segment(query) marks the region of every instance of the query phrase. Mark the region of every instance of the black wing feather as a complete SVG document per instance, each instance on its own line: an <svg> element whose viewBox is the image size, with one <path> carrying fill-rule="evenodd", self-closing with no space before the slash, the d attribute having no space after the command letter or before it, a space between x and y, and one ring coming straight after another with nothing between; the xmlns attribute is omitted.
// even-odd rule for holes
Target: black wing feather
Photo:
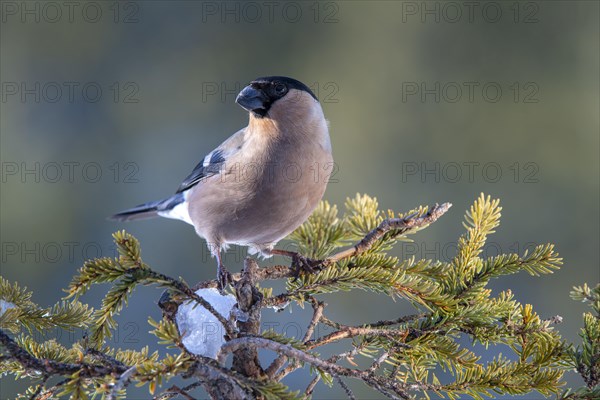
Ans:
<svg viewBox="0 0 600 400"><path fill-rule="evenodd" d="M206 156L183 181L180 185L176 193L180 193L189 189L199 183L202 179L219 173L221 168L225 161L222 150L217 149L211 153L208 163L206 163Z"/></svg>

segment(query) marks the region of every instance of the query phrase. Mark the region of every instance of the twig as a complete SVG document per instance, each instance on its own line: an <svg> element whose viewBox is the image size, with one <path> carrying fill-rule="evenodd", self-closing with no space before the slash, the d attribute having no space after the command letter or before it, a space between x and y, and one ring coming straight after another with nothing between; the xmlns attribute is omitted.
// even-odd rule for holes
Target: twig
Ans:
<svg viewBox="0 0 600 400"><path fill-rule="evenodd" d="M400 363L398 363L392 370L388 375L389 377L389 379L397 379L397 377L400 371L402 364Z"/></svg>
<svg viewBox="0 0 600 400"><path fill-rule="evenodd" d="M410 230L421 228L434 222L447 212L452 205L449 203L432 205L424 215L412 214L403 218L399 218L387 219L381 222L378 227L369 232L364 238L352 247L329 257L312 266L316 271L347 258L359 255L367 251L372 247L388 232L392 232L391 238L393 238L403 234ZM285 293L266 299L263 303L264 306L279 306L287 303L290 299L310 288L305 286L294 291ZM295 275L295 270L290 268L291 277Z"/></svg>
<svg viewBox="0 0 600 400"><path fill-rule="evenodd" d="M304 362L309 363L316 367L329 370L335 367L343 368L344 367L335 366L309 354L295 348L289 345L284 344L271 340L260 337L244 337L231 340L222 346L218 355L217 360L221 366L224 362L227 354L249 344L259 347L268 349L294 358Z"/></svg>
<svg viewBox="0 0 600 400"><path fill-rule="evenodd" d="M317 384L320 380L321 377L320 374L317 374L311 381L307 387L305 391L305 397L309 397L312 396L313 391Z"/></svg>
<svg viewBox="0 0 600 400"><path fill-rule="evenodd" d="M420 314L414 314L405 316L392 320L382 320L372 323L363 324L372 328L387 326L401 324L424 318L429 316L431 314L422 313Z"/></svg>
<svg viewBox="0 0 600 400"><path fill-rule="evenodd" d="M335 378L340 386L344 389L345 392L349 399L353 400L357 400L356 399L349 387L346 384L339 376L336 376Z"/></svg>
<svg viewBox="0 0 600 400"><path fill-rule="evenodd" d="M334 326L338 330L318 339L306 342L308 349L312 349L341 340L341 339L350 338L357 336L383 336L395 340L399 347L410 347L404 343L397 340L398 337L405 337L413 330L407 329L401 329L403 330L393 329L376 328L366 327L359 327L343 325L338 323L334 323L325 317L322 317L322 322L330 326Z"/></svg>
<svg viewBox="0 0 600 400"><path fill-rule="evenodd" d="M191 384L182 388L177 387L179 386L174 385L162 393L154 397L153 400L168 400L178 395L184 396L187 400L197 400L186 392L188 392L203 384L200 382L195 382Z"/></svg>
<svg viewBox="0 0 600 400"><path fill-rule="evenodd" d="M306 332L303 338L302 342L305 343L308 341L313 334L314 330L321 319L323 315L324 308L326 304L322 302L318 302L315 298L311 297L311 302L314 310L313 315Z"/></svg>
<svg viewBox="0 0 600 400"><path fill-rule="evenodd" d="M305 334L302 341L304 343L308 342L313 333L315 328L322 316L325 305L326 304L322 302L318 302L315 298L311 297L311 303L313 307L314 312L311 320L308 326ZM265 371L265 372L269 378L272 378L283 365L287 360L287 356L281 355L277 357Z"/></svg>
<svg viewBox="0 0 600 400"><path fill-rule="evenodd" d="M362 371L348 368L322 360L312 355L297 349L291 346L260 337L244 337L231 340L223 345L218 356L218 362L222 364L225 361L227 353L232 352L244 346L251 344L257 347L265 348L314 366L335 376L340 375L360 379L368 385L391 398L396 398L409 399L410 397L404 383L390 380L384 377L375 375L367 371Z"/></svg>
<svg viewBox="0 0 600 400"><path fill-rule="evenodd" d="M341 359L347 359L352 358L357 355L362 347L355 347L351 350L332 356L326 361L330 363L335 363ZM299 368L298 364L294 363L294 364L289 365L277 374L274 378L275 381L279 381L292 372Z"/></svg>
<svg viewBox="0 0 600 400"><path fill-rule="evenodd" d="M47 400L51 399L56 392L64 385L69 382L69 379L64 379L53 386L45 390L34 399L37 400Z"/></svg>
<svg viewBox="0 0 600 400"><path fill-rule="evenodd" d="M35 400L38 396L41 393L50 377L49 375L44 375L38 387L35 391L30 397L30 400Z"/></svg>
<svg viewBox="0 0 600 400"><path fill-rule="evenodd" d="M350 257L358 255L368 250L382 237L389 231L396 230L394 237L401 235L409 230L423 227L434 222L447 212L452 205L451 203L444 203L440 205L438 204L431 206L426 214L418 217L414 214L408 216L403 218L399 218L387 219L381 222L379 226L371 231L359 242L352 247L327 258L324 262L325 266Z"/></svg>
<svg viewBox="0 0 600 400"><path fill-rule="evenodd" d="M90 355L96 358L101 361L105 362L113 366L118 367L128 368L125 364L110 356L96 349L92 348L88 348L87 350L86 348L86 355Z"/></svg>
<svg viewBox="0 0 600 400"><path fill-rule="evenodd" d="M66 363L58 362L53 360L36 358L23 349L0 328L0 343L6 348L12 359L20 363L24 368L37 371L44 375L58 375L62 376L71 375L80 371L80 377L85 378L102 377L113 374L120 374L126 371L126 367L98 365L86 363Z"/></svg>
<svg viewBox="0 0 600 400"><path fill-rule="evenodd" d="M137 371L137 366L135 365L128 369L123 373L121 375L115 384L114 384L109 393L106 397L106 400L112 400L116 398L121 390L128 385L130 380Z"/></svg>
<svg viewBox="0 0 600 400"><path fill-rule="evenodd" d="M157 281L161 281L165 282L166 286L171 287L198 303L217 318L217 319L224 327L229 337L236 337L236 329L231 322L219 313L210 303L200 296L187 285L181 281L160 273L147 269L142 269L135 268L131 270L131 274L142 274L142 280L145 278L152 278Z"/></svg>
<svg viewBox="0 0 600 400"><path fill-rule="evenodd" d="M389 352L386 351L382 353L381 356L376 359L373 363L368 370L369 372L373 373L377 372L376 371L381 365L389 356Z"/></svg>

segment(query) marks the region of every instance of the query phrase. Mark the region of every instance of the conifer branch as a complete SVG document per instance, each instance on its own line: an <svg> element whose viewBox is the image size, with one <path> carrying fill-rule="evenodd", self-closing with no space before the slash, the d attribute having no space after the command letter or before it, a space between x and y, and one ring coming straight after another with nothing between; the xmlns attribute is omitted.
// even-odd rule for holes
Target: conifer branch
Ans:
<svg viewBox="0 0 600 400"><path fill-rule="evenodd" d="M336 380L340 386L344 389L344 391L349 399L352 400L356 400L356 398L353 393L350 389L341 378L342 377L336 376Z"/></svg>
<svg viewBox="0 0 600 400"><path fill-rule="evenodd" d="M422 314L415 314L399 317L393 320L382 320L372 323L367 323L363 326L368 326L372 328L382 327L387 326L396 325L410 322L431 316L431 314L420 313Z"/></svg>
<svg viewBox="0 0 600 400"><path fill-rule="evenodd" d="M96 349L92 348L88 348L86 351L86 355L90 355L96 359L100 362L103 362L112 366L116 368L129 368L125 364L118 360Z"/></svg>
<svg viewBox="0 0 600 400"><path fill-rule="evenodd" d="M298 275L294 267L282 264L258 269L256 261L246 258L242 272L233 276L237 303L231 315L222 315L195 290L217 286L215 280L200 282L192 288L182 281L157 272L143 262L138 240L123 231L113 235L120 257L88 260L69 286L69 297L81 297L92 285L107 283L112 285L100 308L95 311L76 300L63 302L46 309L33 304L30 292L0 278L0 373L30 378L33 384L20 398L82 398L96 396L111 399L129 395L128 384L147 385L155 400L166 400L178 397L194 400L194 390L201 386L212 399L297 399L300 395L279 382L286 376L307 364L314 375L303 394L310 397L319 381L330 386L337 382L349 399L356 398L345 379L351 377L390 399L409 399L434 393L454 398L463 395L478 398L499 394L527 394L534 390L546 396L559 391L565 370L578 370L586 386L561 393L560 399L576 400L600 397L600 286L574 288L572 298L589 304L592 310L584 315L580 346L568 346L552 325L560 322L561 317L541 318L530 305L520 304L510 289L496 294L487 287L490 280L523 271L536 276L553 272L562 264L552 245L541 245L524 254L502 254L495 257L482 257L482 246L499 225L500 209L498 201L481 195L467 213L456 256L449 262L397 258L386 254L397 242L434 222L449 209L450 204L420 207L405 214L380 211L376 199L359 195L346 201L344 214L339 216L337 208L323 201L312 216L290 236L300 249L298 259L309 260L311 268ZM121 312L138 285L154 285L166 289L159 302L164 317L158 321L148 318L158 342L171 347L164 356L144 348L138 351L110 348L106 341L116 326L115 315ZM322 294L357 289L407 301L416 307L415 313L354 325L339 322L326 312L327 305L318 297ZM196 354L184 346L186 336L178 324L179 305L194 300L206 314L212 314L227 332L217 360ZM285 307L291 302L312 307L304 334L296 339L271 330L260 332L261 312L267 307ZM58 329L88 328L92 336L68 348L52 340L37 343L30 330ZM462 338L486 345L504 345L513 355L511 359L499 356L483 364L475 348L464 346ZM158 394L154 394L163 381L176 376L193 381L186 386L172 385ZM259 287L264 281L287 279L286 290L274 296L270 287ZM318 348L329 351L334 343L346 348L324 359L310 352ZM258 355L265 351L277 353L270 366L262 366ZM442 382L436 375L438 366L453 377ZM328 334L314 335L320 325L328 328ZM233 361L229 367L224 363L230 353ZM48 388L57 376L65 379ZM352 367L340 365L346 360Z"/></svg>
<svg viewBox="0 0 600 400"><path fill-rule="evenodd" d="M409 347L409 346L399 341L399 338L406 338L410 333L414 333L414 329L397 330L395 329L386 329L367 327L358 327L343 325L338 323L334 323L323 316L322 320L326 325L333 326L338 329L338 330L318 339L306 343L308 348L311 349L332 343L347 338L352 338L358 336L375 336L387 338L396 341L398 346L405 347Z"/></svg>
<svg viewBox="0 0 600 400"><path fill-rule="evenodd" d="M202 385L200 382L195 382L182 388L177 387L179 386L174 385L169 388L160 394L154 397L153 400L168 400L181 395L184 399L189 400L196 400L195 398L188 394L188 392Z"/></svg>
<svg viewBox="0 0 600 400"><path fill-rule="evenodd" d="M377 241L389 232L393 232L389 239L405 234L409 231L414 230L421 229L435 222L451 208L452 204L448 203L431 205L425 213L414 213L402 218L391 218L383 220L376 228L369 232L357 243L353 247L337 253L317 263L314 267L327 266L348 258L360 255L373 247ZM266 267L259 270L255 277L258 281L267 280L272 280L295 277L297 271L289 266L277 265ZM196 288L217 287L217 280L213 280L199 283ZM241 278L241 274L233 274L233 279L237 280Z"/></svg>
<svg viewBox="0 0 600 400"><path fill-rule="evenodd" d="M251 335L258 335L260 332L260 318L261 302L263 297L256 287L255 275L259 268L255 260L247 257L244 262L244 266L241 275L241 279L235 283L236 297L238 301L237 307L240 312L244 314L244 321L238 321L237 325L238 327L240 336ZM247 348L238 351L234 354L233 365L234 370L243 374L248 377L257 378L264 374L258 358L258 352L253 348Z"/></svg>
<svg viewBox="0 0 600 400"><path fill-rule="evenodd" d="M23 349L0 328L0 343L8 352L12 359L20 363L24 369L35 371L43 376L48 375L52 376L56 375L63 376L79 373L83 377L102 377L116 373L121 373L125 371L125 367L118 367L110 365L98 365L86 363L63 363L48 359L39 359L33 356Z"/></svg>
<svg viewBox="0 0 600 400"><path fill-rule="evenodd" d="M55 394L60 390L61 390L63 386L67 384L69 382L68 378L60 381L51 387L50 388L46 388L42 385L41 384L39 388L41 389L40 393L38 393L37 397L32 397L32 400L46 400L53 399Z"/></svg>
<svg viewBox="0 0 600 400"><path fill-rule="evenodd" d="M306 389L305 390L304 395L305 393L305 397L309 398L311 397L314 390L314 389L320 380L321 379L319 374L318 373L310 382Z"/></svg>
<svg viewBox="0 0 600 400"><path fill-rule="evenodd" d="M227 333L231 337L235 337L236 333L236 329L231 322L218 312L214 308L210 303L200 296L186 284L181 281L153 271L147 271L148 283L157 282L162 282L166 283L166 286L174 289L188 297L190 299L198 303L213 315L224 327Z"/></svg>
<svg viewBox="0 0 600 400"><path fill-rule="evenodd" d="M310 339L314 332L314 330L322 317L324 308L325 308L325 303L321 302L318 302L315 298L311 298L311 304L313 308L313 315L302 340L302 343L306 344ZM287 360L287 356L281 355L277 357L265 371L266 375L271 378L273 378L274 374L284 365Z"/></svg>
<svg viewBox="0 0 600 400"><path fill-rule="evenodd" d="M218 362L223 365L227 354L245 346L252 345L271 350L302 362L308 363L335 376L345 376L359 379L378 390L385 390L387 394L394 393L404 399L410 398L406 390L400 382L391 381L375 375L367 371L363 371L351 369L319 359L319 358L297 349L289 345L258 337L235 338L223 345L218 356Z"/></svg>
<svg viewBox="0 0 600 400"><path fill-rule="evenodd" d="M131 378L137 371L137 366L134 365L121 374L116 382L111 389L109 393L106 397L106 400L113 400L118 398L119 392L123 389L128 385Z"/></svg>
<svg viewBox="0 0 600 400"><path fill-rule="evenodd" d="M440 205L438 204L432 205L424 216L417 213L412 214L403 218L386 219L382 222L376 228L371 231L359 242L349 249L339 252L327 258L324 262L326 266L340 261L347 258L359 255L373 247L375 243L387 233L393 231L392 238L406 233L407 231L422 228L434 222L449 210L452 205L451 203L444 203Z"/></svg>

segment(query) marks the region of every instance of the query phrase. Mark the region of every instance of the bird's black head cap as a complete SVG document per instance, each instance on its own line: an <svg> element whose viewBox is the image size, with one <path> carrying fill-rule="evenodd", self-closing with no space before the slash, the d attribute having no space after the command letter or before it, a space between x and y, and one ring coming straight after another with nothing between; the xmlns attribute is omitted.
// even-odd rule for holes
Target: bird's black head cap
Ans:
<svg viewBox="0 0 600 400"><path fill-rule="evenodd" d="M268 76L257 78L250 82L248 86L242 90L236 99L236 102L259 118L265 117L273 103L287 94L290 89L294 89L305 92L318 101L317 97L307 85L295 79L283 76Z"/></svg>
<svg viewBox="0 0 600 400"><path fill-rule="evenodd" d="M295 89L307 92L309 94L316 100L318 101L318 99L311 89L303 83L295 79L289 77L281 76L269 76L265 77L257 78L250 83L253 84L269 84L274 87L278 84L286 85L288 89Z"/></svg>

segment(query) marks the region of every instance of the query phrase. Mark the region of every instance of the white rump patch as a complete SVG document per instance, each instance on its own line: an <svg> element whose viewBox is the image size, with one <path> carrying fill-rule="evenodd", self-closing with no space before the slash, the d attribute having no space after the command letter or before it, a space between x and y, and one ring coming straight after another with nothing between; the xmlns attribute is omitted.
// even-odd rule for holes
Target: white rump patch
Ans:
<svg viewBox="0 0 600 400"><path fill-rule="evenodd" d="M183 193L184 197L184 201L178 204L173 208L169 210L161 211L158 212L158 215L168 218L180 220L185 222L191 225L193 225L192 221L189 214L187 198L189 194L189 190Z"/></svg>

